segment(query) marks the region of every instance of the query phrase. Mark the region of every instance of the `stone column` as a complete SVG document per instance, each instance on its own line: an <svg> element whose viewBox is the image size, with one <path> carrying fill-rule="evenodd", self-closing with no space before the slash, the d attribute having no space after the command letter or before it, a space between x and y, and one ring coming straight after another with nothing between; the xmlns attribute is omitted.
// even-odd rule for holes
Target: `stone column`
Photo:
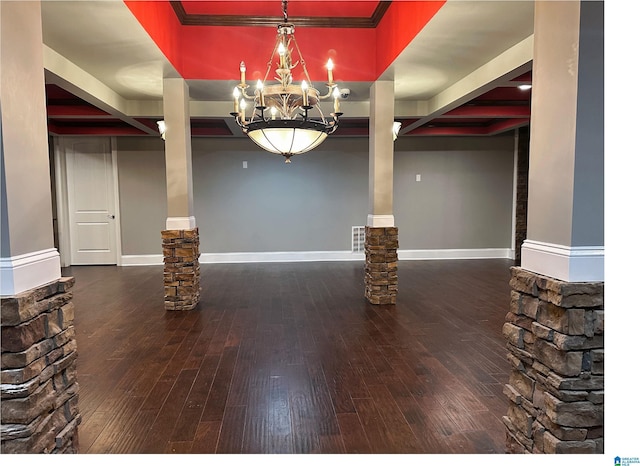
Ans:
<svg viewBox="0 0 640 466"><path fill-rule="evenodd" d="M515 237L515 261L518 266L521 262L521 249L527 235L527 216L528 194L529 156L529 127L524 127L516 130L518 134L517 159L516 176Z"/></svg>
<svg viewBox="0 0 640 466"><path fill-rule="evenodd" d="M507 341L508 358L513 368L505 392L510 401L504 421L507 427L507 450L512 453L604 453L604 283L572 283L553 279L514 266L510 283L512 288L510 309L502 331Z"/></svg>
<svg viewBox="0 0 640 466"><path fill-rule="evenodd" d="M521 267L512 268L510 309L503 327L513 371L504 391L510 402L505 418L507 453L604 453L604 447L604 98L604 14L602 2L542 2L535 3L533 79L528 195L527 238L522 246Z"/></svg>
<svg viewBox="0 0 640 466"><path fill-rule="evenodd" d="M78 439L77 430L81 420L78 405L79 388L76 369L77 347L75 336L74 311L70 289L74 283L73 277L64 277L49 283L1 300L2 382L2 453L78 453Z"/></svg>
<svg viewBox="0 0 640 466"><path fill-rule="evenodd" d="M163 101L166 127L165 146L168 216L166 223L166 230L162 232L164 263L165 310L192 310L198 304L200 297L199 234L193 210L192 168L189 100L189 91L184 78L166 78L163 82Z"/></svg>
<svg viewBox="0 0 640 466"><path fill-rule="evenodd" d="M61 278L59 252L54 248L43 64L41 5L38 1L26 2L0 2L0 103L0 197L1 203L0 226L0 260L1 394L1 453L76 453L78 448L77 429L80 419L78 408L78 387L75 364L77 357L75 334L73 323L74 311L69 290L73 284L73 277Z"/></svg>
<svg viewBox="0 0 640 466"><path fill-rule="evenodd" d="M198 303L200 296L199 239L198 228L187 230L168 230L162 232L164 263L164 276L165 310L193 310Z"/></svg>
<svg viewBox="0 0 640 466"><path fill-rule="evenodd" d="M393 207L393 135L392 130L394 118L394 83L390 81L375 81L370 90L369 187L369 213L365 230L365 296L371 304L395 304L398 287L397 265L398 231L394 224Z"/></svg>
<svg viewBox="0 0 640 466"><path fill-rule="evenodd" d="M395 304L398 287L397 263L398 233L397 227L367 227L365 229L365 296L371 304Z"/></svg>

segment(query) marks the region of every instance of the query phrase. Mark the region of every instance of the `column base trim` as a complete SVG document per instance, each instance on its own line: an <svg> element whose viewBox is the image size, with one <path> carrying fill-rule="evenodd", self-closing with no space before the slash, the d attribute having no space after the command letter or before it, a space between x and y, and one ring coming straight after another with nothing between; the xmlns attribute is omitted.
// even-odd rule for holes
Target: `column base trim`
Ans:
<svg viewBox="0 0 640 466"><path fill-rule="evenodd" d="M395 227L395 222L394 215L377 215L369 214L367 218L367 226L372 227Z"/></svg>
<svg viewBox="0 0 640 466"><path fill-rule="evenodd" d="M521 251L521 267L526 270L568 282L604 282L604 246L580 247L572 247L526 239L523 243Z"/></svg>
<svg viewBox="0 0 640 466"><path fill-rule="evenodd" d="M0 296L14 296L20 293L54 281L61 277L60 256L58 252L55 248L43 250L6 258L0 258Z"/></svg>
<svg viewBox="0 0 640 466"><path fill-rule="evenodd" d="M166 220L166 230L192 230L196 228L196 220L194 216L187 217L168 217Z"/></svg>

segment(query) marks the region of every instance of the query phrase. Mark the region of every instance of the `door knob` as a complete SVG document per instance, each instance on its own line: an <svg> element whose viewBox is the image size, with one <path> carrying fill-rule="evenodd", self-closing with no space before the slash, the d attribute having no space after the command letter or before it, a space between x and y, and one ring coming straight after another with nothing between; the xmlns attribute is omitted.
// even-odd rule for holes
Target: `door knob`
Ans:
<svg viewBox="0 0 640 466"><path fill-rule="evenodd" d="M115 215L108 214L107 217L111 219L115 219Z"/></svg>

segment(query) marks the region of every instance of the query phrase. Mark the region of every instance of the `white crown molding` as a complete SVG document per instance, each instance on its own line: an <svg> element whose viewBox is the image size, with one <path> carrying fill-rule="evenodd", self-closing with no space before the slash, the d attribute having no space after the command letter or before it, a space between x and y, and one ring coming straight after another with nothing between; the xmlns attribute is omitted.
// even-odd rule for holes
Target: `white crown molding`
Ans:
<svg viewBox="0 0 640 466"><path fill-rule="evenodd" d="M523 243L521 253L521 268L567 282L604 282L604 246L578 247L572 247L526 239Z"/></svg>
<svg viewBox="0 0 640 466"><path fill-rule="evenodd" d="M47 283L53 282L61 277L60 258L58 251L54 248L43 250L6 258L0 258L0 296L14 296L22 292L36 288Z"/></svg>

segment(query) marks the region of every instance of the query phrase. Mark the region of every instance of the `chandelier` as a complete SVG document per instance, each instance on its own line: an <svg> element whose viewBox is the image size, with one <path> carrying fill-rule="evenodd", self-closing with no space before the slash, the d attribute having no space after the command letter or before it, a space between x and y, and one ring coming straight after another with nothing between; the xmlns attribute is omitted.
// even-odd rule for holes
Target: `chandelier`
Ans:
<svg viewBox="0 0 640 466"><path fill-rule="evenodd" d="M340 113L340 92L333 80L333 63L330 58L327 63L327 93L323 95L312 85L304 60L294 36L294 25L288 22L287 7L287 0L283 0L282 5L284 21L277 26L276 43L268 63L265 75L265 80L269 78L274 58L278 57L274 78L277 83L271 84L258 80L252 96L248 91L250 86L245 82L246 68L244 61L240 63L241 82L233 90L234 110L231 114L237 123L253 142L265 150L285 157L285 162L290 163L291 156L308 152L323 142L327 136L337 130ZM333 112L326 116L320 107L319 101L333 97ZM301 67L302 80L300 84L294 84L292 72L297 66ZM253 108L248 111L246 102L253 100Z"/></svg>

